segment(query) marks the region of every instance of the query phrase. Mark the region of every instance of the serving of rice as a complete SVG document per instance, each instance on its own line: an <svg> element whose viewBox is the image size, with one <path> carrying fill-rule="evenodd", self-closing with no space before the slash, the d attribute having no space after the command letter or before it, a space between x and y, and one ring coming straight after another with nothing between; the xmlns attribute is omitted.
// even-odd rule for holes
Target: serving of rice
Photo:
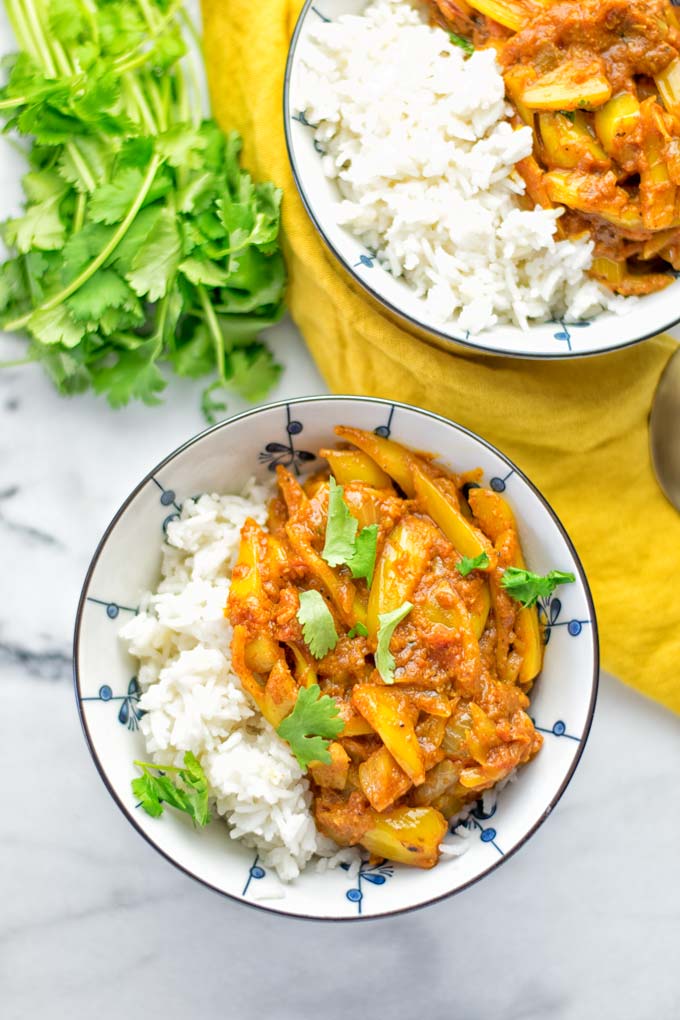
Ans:
<svg viewBox="0 0 680 1020"><path fill-rule="evenodd" d="M283 881L293 880L312 857L330 858L325 865L358 861L358 851L340 848L317 832L310 808L311 796L307 779L290 750L252 705L231 667L231 628L224 614L231 573L237 554L241 527L248 516L263 524L267 517L268 488L251 483L241 496L206 495L185 502L179 519L169 522L162 555L161 580L155 593L145 594L138 614L121 629L121 635L132 655L139 659L138 680L143 692L139 705L144 712L139 725L149 753L157 764L181 766L186 750L195 753L208 779L213 808L228 823L230 836L257 850L264 865L274 869Z"/></svg>
<svg viewBox="0 0 680 1020"><path fill-rule="evenodd" d="M467 55L441 28L429 25L427 11L408 0L376 0L360 15L316 23L300 45L295 89L307 122L312 125L326 176L336 183L340 197L335 210L337 220L359 239L393 276L403 278L425 302L427 313L442 324L455 318L459 327L474 333L508 322L526 329L531 322L589 319L606 309L622 312L630 300L614 295L586 275L592 261L593 243L587 237L558 241L556 231L561 209L522 209L517 200L526 188L514 165L532 152L532 129L512 127L499 66L492 48Z"/></svg>

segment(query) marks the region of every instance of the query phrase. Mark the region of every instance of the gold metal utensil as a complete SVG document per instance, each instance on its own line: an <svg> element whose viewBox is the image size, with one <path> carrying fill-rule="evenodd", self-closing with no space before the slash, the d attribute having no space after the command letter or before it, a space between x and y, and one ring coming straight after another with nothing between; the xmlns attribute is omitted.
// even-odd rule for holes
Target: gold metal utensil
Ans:
<svg viewBox="0 0 680 1020"><path fill-rule="evenodd" d="M680 349L671 357L659 381L652 405L650 420L650 445L652 461L658 482L667 497L676 508L680 511Z"/></svg>

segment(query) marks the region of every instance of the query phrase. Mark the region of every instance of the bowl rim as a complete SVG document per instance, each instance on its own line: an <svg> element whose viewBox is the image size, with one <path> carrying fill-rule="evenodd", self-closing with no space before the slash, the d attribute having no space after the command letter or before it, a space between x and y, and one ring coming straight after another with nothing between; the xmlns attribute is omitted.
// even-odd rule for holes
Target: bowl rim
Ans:
<svg viewBox="0 0 680 1020"><path fill-rule="evenodd" d="M581 759L591 730L599 687L600 657L598 624L590 587L581 560L562 522L545 497L517 465L491 443L471 430L439 414L405 402L351 394L327 394L297 397L264 404L239 413L210 426L182 443L150 470L123 501L109 523L97 545L85 575L76 612L73 642L73 680L76 705L85 741L96 768L109 794L128 821L150 846L176 868L195 881L234 902L251 907L266 914L276 914L290 919L338 923L379 920L412 912L445 900L466 890L496 870L515 854L535 833L553 811L569 784ZM579 579L582 584L590 616L593 645L593 664L590 697L583 734L572 762L558 789L541 815L524 834L514 847L488 867L456 888L414 904L374 914L357 914L344 917L324 917L284 911L262 903L244 899L213 884L170 855L144 830L113 788L89 730L82 702L79 665L79 651L88 589L102 553L117 525L137 496L153 477L177 457L212 433L265 411L299 405L323 403L329 400L344 402L356 401L412 411L446 425L480 443L496 455L521 478L551 518L573 557Z"/></svg>
<svg viewBox="0 0 680 1020"><path fill-rule="evenodd" d="M322 241L343 269L360 288L398 320L442 342L449 348L458 346L496 356L528 360L553 361L598 357L634 346L667 331L680 323L680 312L668 322L638 337L595 350L585 351L572 350L540 353L527 351L518 352L510 347L492 347L485 343L455 338L433 325L425 324L393 303L370 286L342 254L327 235L306 191L295 155L290 96L293 67L297 47L306 18L318 0L305 0L296 22L289 46L284 75L282 109L285 140L288 157L295 185L306 212ZM611 321L615 332L616 318ZM478 336L483 338L486 331L482 331ZM428 340L418 336L422 343Z"/></svg>

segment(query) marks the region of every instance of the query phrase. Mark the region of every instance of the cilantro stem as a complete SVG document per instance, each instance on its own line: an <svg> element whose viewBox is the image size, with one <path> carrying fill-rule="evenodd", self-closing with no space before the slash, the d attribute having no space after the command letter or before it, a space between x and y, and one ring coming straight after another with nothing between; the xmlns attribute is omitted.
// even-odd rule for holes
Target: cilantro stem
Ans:
<svg viewBox="0 0 680 1020"><path fill-rule="evenodd" d="M147 24L148 29L153 32L156 27L157 21L156 12L148 6L146 0L137 0L137 4L141 11Z"/></svg>
<svg viewBox="0 0 680 1020"><path fill-rule="evenodd" d="M89 193L95 190L97 183L92 174L89 167L82 154L75 142L68 142L66 147L72 160L82 179L84 186Z"/></svg>
<svg viewBox="0 0 680 1020"><path fill-rule="evenodd" d="M157 126L150 108L136 78L126 75L122 78L126 83L127 87L134 100L142 121L150 135L156 135L158 132Z"/></svg>
<svg viewBox="0 0 680 1020"><path fill-rule="evenodd" d="M196 288L209 332L213 340L219 377L225 386L228 382L225 369L225 353L224 338L216 315L212 304L204 286L200 285Z"/></svg>
<svg viewBox="0 0 680 1020"><path fill-rule="evenodd" d="M25 50L34 60L36 63L40 63L41 57L39 49L27 23L25 13L20 3L15 3L14 0L6 0L5 6L13 29L21 48Z"/></svg>
<svg viewBox="0 0 680 1020"><path fill-rule="evenodd" d="M31 356L23 358L0 362L0 369L16 367L23 366L32 363L35 359Z"/></svg>
<svg viewBox="0 0 680 1020"><path fill-rule="evenodd" d="M49 76L57 78L57 69L52 56L49 45L43 31L43 27L35 7L32 0L25 0L24 5L24 10L29 28L32 29L34 41L45 68Z"/></svg>
<svg viewBox="0 0 680 1020"><path fill-rule="evenodd" d="M86 199L84 193L79 192L76 202L73 224L72 235L76 234L81 230L83 225L86 205Z"/></svg>
<svg viewBox="0 0 680 1020"><path fill-rule="evenodd" d="M5 100L0 100L0 110L6 109L10 109L15 106L23 105L28 102L28 97L22 96L17 97L13 97Z"/></svg>
<svg viewBox="0 0 680 1020"><path fill-rule="evenodd" d="M154 38L160 34L182 9L185 0L176 0L161 19L157 21L153 27L149 26L149 32L147 37L140 41L138 46L124 54L119 55L113 62L113 68L118 74L141 66L149 60L148 50L136 57L137 50L148 41L149 37Z"/></svg>
<svg viewBox="0 0 680 1020"><path fill-rule="evenodd" d="M140 768L149 769L166 772L170 771L175 772L185 771L182 768L168 765L164 765L153 763L136 760L134 760L133 764Z"/></svg>
<svg viewBox="0 0 680 1020"><path fill-rule="evenodd" d="M169 85L169 79L165 77L161 85L165 92L165 97L161 94L161 90L151 75L145 75L146 95L150 101L158 128L162 132L166 131L168 126L167 119L168 106L167 85Z"/></svg>
<svg viewBox="0 0 680 1020"><path fill-rule="evenodd" d="M32 312L12 321L2 325L2 329L11 332L22 329L27 325L34 313L52 310L67 299L95 274L108 259L125 235L138 213L153 183L157 171L161 163L161 158L157 153L152 158L139 191L127 214L107 244L98 255L74 280Z"/></svg>

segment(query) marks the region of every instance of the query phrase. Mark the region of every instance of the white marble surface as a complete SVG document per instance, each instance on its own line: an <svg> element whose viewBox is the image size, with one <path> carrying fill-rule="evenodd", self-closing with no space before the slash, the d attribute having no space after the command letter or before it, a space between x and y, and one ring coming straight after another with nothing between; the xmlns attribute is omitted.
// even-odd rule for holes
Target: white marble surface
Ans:
<svg viewBox="0 0 680 1020"><path fill-rule="evenodd" d="M376 1015L402 1020L422 1015L438 1020L596 1020L667 1020L680 1014L680 974L677 963L680 893L677 870L680 829L676 795L680 757L679 720L604 676L591 739L573 782L552 817L525 848L480 884L441 905L395 919L345 927L269 917L221 898L176 871L139 838L106 794L81 737L71 683L70 646L76 602L84 572L101 532L128 491L156 461L202 427L196 386L174 382L162 408L132 407L117 413L89 395L68 401L56 396L38 368L0 370L0 708L4 778L0 829L0 1015L6 1020L54 1017L161 1020L222 1016L239 1020L360 1017ZM275 397L323 391L323 386L293 327L284 324L269 335L288 369ZM0 214L6 215L18 200L19 162L5 146L0 151ZM0 337L0 361L20 350L12 340Z"/></svg>

